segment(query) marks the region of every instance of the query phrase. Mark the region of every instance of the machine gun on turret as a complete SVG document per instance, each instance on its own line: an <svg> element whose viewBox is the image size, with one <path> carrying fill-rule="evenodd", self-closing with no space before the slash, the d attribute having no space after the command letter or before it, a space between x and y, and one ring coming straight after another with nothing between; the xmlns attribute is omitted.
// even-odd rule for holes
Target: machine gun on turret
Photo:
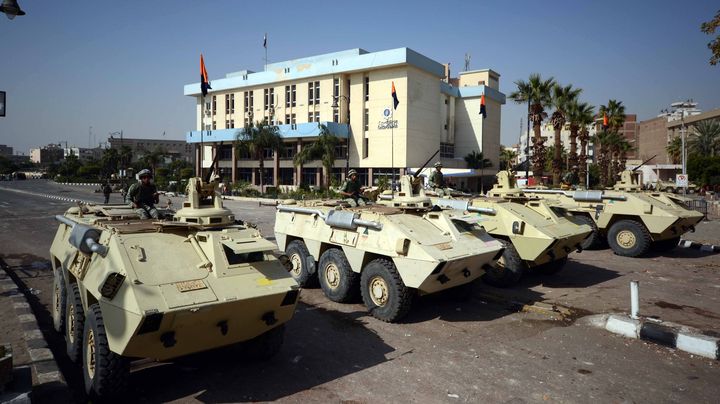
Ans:
<svg viewBox="0 0 720 404"><path fill-rule="evenodd" d="M418 177L420 174L434 158L440 151L439 148L420 168L413 173L413 177L414 179Z"/></svg>
<svg viewBox="0 0 720 404"><path fill-rule="evenodd" d="M615 183L614 188L615 190L630 191L636 191L640 189L640 185L636 179L636 171L650 161L658 155L655 155L650 158L644 161L638 166L631 170L625 170L621 172L619 181Z"/></svg>

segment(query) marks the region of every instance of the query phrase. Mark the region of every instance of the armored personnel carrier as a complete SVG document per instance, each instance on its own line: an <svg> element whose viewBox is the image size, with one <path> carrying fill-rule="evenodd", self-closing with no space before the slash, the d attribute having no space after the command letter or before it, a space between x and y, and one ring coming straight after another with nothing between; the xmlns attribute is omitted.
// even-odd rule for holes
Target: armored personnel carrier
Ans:
<svg viewBox="0 0 720 404"><path fill-rule="evenodd" d="M675 198L660 192L646 192L641 190L632 171L626 170L621 173L621 177L612 190L602 191L569 191L542 189L525 189L526 194L535 195L558 202L560 207L593 227L593 234L588 238L587 248L602 248L606 242L615 253L622 256L637 257L646 253L652 248L657 251L666 251L676 247L683 233L694 230L694 226L704 217L701 213L687 209Z"/></svg>
<svg viewBox="0 0 720 404"><path fill-rule="evenodd" d="M272 255L275 245L262 237L256 229L236 221L232 212L224 208L215 182L205 183L199 178L190 179L187 191L188 198L170 220L140 220L134 211L125 205L82 206L71 208L56 217L60 223L50 250L54 276L53 320L56 330L64 332L69 358L82 366L86 391L91 398L104 398L121 392L128 376L130 358L148 358L162 360L242 342L250 354L269 356L277 352L282 344L284 325L293 315L300 288L289 274L286 266Z"/></svg>
<svg viewBox="0 0 720 404"><path fill-rule="evenodd" d="M479 217L433 209L428 197L401 194L385 205L377 204L355 208L333 207L304 201L299 205L278 205L274 230L279 248L289 256L293 277L303 286L317 278L324 293L329 299L338 302L350 301L360 293L363 301L371 315L385 322L396 322L408 313L415 294L425 295L468 284L482 275L502 254L502 244L490 236L478 225ZM406 176L400 181L410 181Z"/></svg>
<svg viewBox="0 0 720 404"><path fill-rule="evenodd" d="M443 208L450 208L482 215L483 220L479 224L492 236L504 244L505 250L496 267L487 270L482 279L493 286L507 287L517 283L525 271L530 270L546 274L556 273L564 267L571 252L582 250L582 242L590 235L592 228L573 217L562 213L558 215L549 202L536 198L530 198L515 186L512 176L508 171L501 171L496 174L497 182L485 197L480 197L469 200L447 199L432 199L432 203Z"/></svg>

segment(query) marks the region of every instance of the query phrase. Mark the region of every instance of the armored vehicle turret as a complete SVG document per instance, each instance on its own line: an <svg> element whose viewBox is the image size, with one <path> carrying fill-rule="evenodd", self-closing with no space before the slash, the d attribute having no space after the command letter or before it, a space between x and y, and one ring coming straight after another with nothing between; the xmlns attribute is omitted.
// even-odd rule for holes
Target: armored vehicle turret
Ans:
<svg viewBox="0 0 720 404"><path fill-rule="evenodd" d="M489 234L503 243L505 250L497 266L487 271L483 278L486 282L499 287L506 287L515 284L526 270L530 270L547 274L556 273L564 267L571 252L582 250L581 244L591 231L590 227L562 213L558 215L550 203L537 198L530 198L515 186L511 172L501 171L496 174L497 182L487 195L468 200L448 199L432 199L433 204L445 208L455 209L472 214L480 215L482 219L479 223Z"/></svg>
<svg viewBox="0 0 720 404"><path fill-rule="evenodd" d="M243 343L250 353L270 356L279 350L283 337L284 323L292 318L300 289L289 274L285 265L273 256L274 244L263 238L256 229L237 221L231 211L224 208L215 182L204 183L200 178L192 178L187 188L188 199L170 220L140 220L134 210L124 205L88 205L71 208L56 218L60 223L50 250L54 276L54 292L53 319L56 330L64 332L69 358L82 366L86 391L91 397L104 398L121 392L129 373L129 358L146 358L164 360L232 344Z"/></svg>
<svg viewBox="0 0 720 404"><path fill-rule="evenodd" d="M470 284L492 266L502 253L502 245L477 225L478 217L433 209L429 199L421 194L409 194L401 192L388 204L353 208L333 207L305 202L295 205L281 205L277 207L275 233L279 248L288 255L293 268L291 273L302 286L317 278L323 291L328 298L337 302L351 301L359 292L371 315L383 321L396 322L408 312L415 294L429 294L454 287ZM401 181L411 182L410 177L403 177Z"/></svg>
<svg viewBox="0 0 720 404"><path fill-rule="evenodd" d="M683 233L694 230L694 226L704 217L701 213L687 209L682 203L666 194L658 192L643 192L631 170L621 172L621 177L612 190L600 191L569 191L525 188L526 193L557 202L559 207L593 227L593 232L586 242L586 248L601 248L607 243L615 253L622 256L637 257L646 253L652 248L658 251L666 251L676 247Z"/></svg>

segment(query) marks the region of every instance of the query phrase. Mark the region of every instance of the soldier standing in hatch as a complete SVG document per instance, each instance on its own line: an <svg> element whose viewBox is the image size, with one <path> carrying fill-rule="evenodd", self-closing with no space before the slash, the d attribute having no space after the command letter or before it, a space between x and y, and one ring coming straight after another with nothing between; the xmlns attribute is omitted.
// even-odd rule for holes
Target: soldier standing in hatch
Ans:
<svg viewBox="0 0 720 404"><path fill-rule="evenodd" d="M429 178L429 184L435 193L440 197L444 197L445 193L446 183L443 176L441 169L443 168L442 163L438 161L434 164L435 170L431 174Z"/></svg>
<svg viewBox="0 0 720 404"><path fill-rule="evenodd" d="M562 182L566 184L570 188L575 188L578 184L579 183L578 166L575 165L565 175Z"/></svg>
<svg viewBox="0 0 720 404"><path fill-rule="evenodd" d="M126 196L126 202L131 204L139 215L141 219L147 219L151 218L155 219L159 219L159 213L154 205L159 202L159 194L155 185L151 182L152 178L152 173L147 169L143 169L138 174L140 181L130 186Z"/></svg>
<svg viewBox="0 0 720 404"><path fill-rule="evenodd" d="M345 197L345 201L352 207L365 206L366 204L360 193L362 189L358 179L356 170L352 169L347 173L347 178L342 185L339 191L339 193Z"/></svg>

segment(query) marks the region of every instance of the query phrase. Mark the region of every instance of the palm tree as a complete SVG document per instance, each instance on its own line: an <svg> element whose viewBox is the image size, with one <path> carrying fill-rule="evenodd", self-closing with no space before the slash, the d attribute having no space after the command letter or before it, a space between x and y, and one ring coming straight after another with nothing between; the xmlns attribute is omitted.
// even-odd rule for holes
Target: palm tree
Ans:
<svg viewBox="0 0 720 404"><path fill-rule="evenodd" d="M674 137L666 147L666 150L670 159L673 164L680 164L682 157L682 142L681 137L677 136L678 137Z"/></svg>
<svg viewBox="0 0 720 404"><path fill-rule="evenodd" d="M624 125L626 117L625 114L625 107L622 103L622 101L618 101L611 98L606 105L601 105L599 111L599 116L602 117L607 115L608 119L608 131L618 133L619 131Z"/></svg>
<svg viewBox="0 0 720 404"><path fill-rule="evenodd" d="M101 165L103 172L104 177L110 177L113 173L117 173L118 169L118 165L120 158L119 154L117 149L109 148L104 150L101 159Z"/></svg>
<svg viewBox="0 0 720 404"><path fill-rule="evenodd" d="M604 176L605 181L600 182L605 186L610 185L608 180L612 179L614 182L614 178L618 166L619 152L618 145L620 142L619 130L624 127L625 119L625 107L621 101L610 99L606 105L601 105L599 109L599 116L603 117L607 116L608 122L608 127L604 130L608 136L600 137L601 146L601 150L604 149L605 153L611 153L609 161L603 162L606 164L599 164L601 169L601 179ZM598 157L607 160L608 156L602 155ZM603 148L602 142L604 141L609 144Z"/></svg>
<svg viewBox="0 0 720 404"><path fill-rule="evenodd" d="M128 146L124 145L120 147L119 155L119 159L120 169L125 169L129 166L132 161L133 153L132 149Z"/></svg>
<svg viewBox="0 0 720 404"><path fill-rule="evenodd" d="M593 112L593 107L587 103L574 100L568 107L567 119L569 122L570 133L569 138L570 142L569 157L569 163L571 167L578 165L577 140L581 130L585 126L584 121L592 122L594 113Z"/></svg>
<svg viewBox="0 0 720 404"><path fill-rule="evenodd" d="M528 81L520 80L516 81L517 91L512 92L509 97L517 103L528 103L529 117L533 124L534 137L533 138L533 174L536 179L541 179L545 163L544 140L541 136L541 123L547 116L545 109L551 106L551 91L555 84L554 78L543 80L539 74L533 72L530 76Z"/></svg>
<svg viewBox="0 0 720 404"><path fill-rule="evenodd" d="M261 192L264 190L264 169L265 151L270 150L277 153L283 145L283 141L279 134L279 128L273 125L269 125L266 120L261 121L257 121L254 125L250 124L240 131L237 132L235 138L235 147L239 155L245 154L258 161L260 175L259 184Z"/></svg>
<svg viewBox="0 0 720 404"><path fill-rule="evenodd" d="M481 193L484 193L484 182L483 180L484 168L488 168L492 166L492 162L488 159L484 157L482 152L474 151L465 156L464 159L466 161L468 168L475 170L481 169Z"/></svg>
<svg viewBox="0 0 720 404"><path fill-rule="evenodd" d="M694 129L692 135L689 139L688 148L691 152L701 156L714 156L716 151L720 148L720 121L716 119L700 121L694 125Z"/></svg>
<svg viewBox="0 0 720 404"><path fill-rule="evenodd" d="M297 166L304 164L310 161L321 160L324 170L323 177L325 180L325 186L329 188L330 182L330 174L335 162L335 153L336 146L340 143L340 139L336 135L332 134L326 126L319 124L320 132L317 140L312 144L302 148L300 152L296 154L293 160L294 165Z"/></svg>
<svg viewBox="0 0 720 404"><path fill-rule="evenodd" d="M561 132L567 120L567 116L572 104L577 102L577 99L582 90L578 88L574 88L570 85L564 86L557 84L552 88L552 105L555 110L551 116L551 120L554 131L554 154L552 159L553 185L558 186L560 183L562 161L561 156L562 147L561 136Z"/></svg>
<svg viewBox="0 0 720 404"><path fill-rule="evenodd" d="M577 121L579 128L578 138L580 141L580 154L578 158L580 164L579 167L579 176L583 179L587 179L587 146L590 139L588 128L595 123L594 107L583 103L586 107L579 107L577 111ZM589 184L585 183L586 187L589 187Z"/></svg>
<svg viewBox="0 0 720 404"><path fill-rule="evenodd" d="M499 158L500 165L500 169L504 170L507 169L511 169L518 154L512 149L508 149L501 145L500 160Z"/></svg>
<svg viewBox="0 0 720 404"><path fill-rule="evenodd" d="M162 162L167 154L164 150L160 148L156 148L150 153L146 154L143 158L145 165L149 166L153 174L155 174L157 166Z"/></svg>

